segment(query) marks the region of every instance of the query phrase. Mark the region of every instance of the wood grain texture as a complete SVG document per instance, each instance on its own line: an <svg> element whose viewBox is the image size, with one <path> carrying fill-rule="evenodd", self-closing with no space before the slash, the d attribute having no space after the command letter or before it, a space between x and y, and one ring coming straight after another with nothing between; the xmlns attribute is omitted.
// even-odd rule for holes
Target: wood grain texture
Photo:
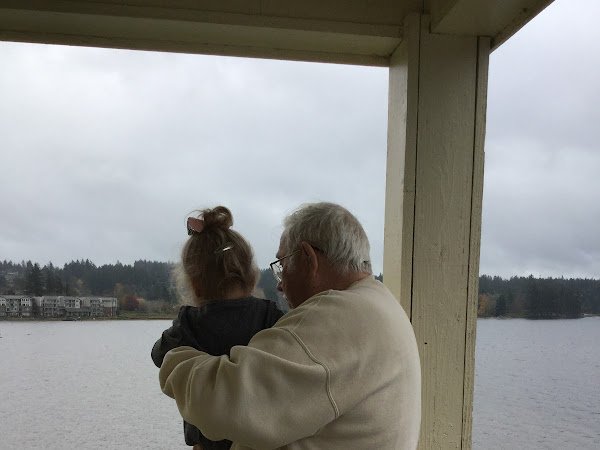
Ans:
<svg viewBox="0 0 600 450"><path fill-rule="evenodd" d="M410 307L412 322L418 342L422 368L422 421L420 449L470 448L471 438L477 289L483 177L483 141L485 134L485 103L489 39L472 37L430 34L428 17L421 17L420 28L406 21L404 40L392 57L390 65L390 91L384 263L384 281L399 298L405 308ZM395 129L404 125L404 130Z"/></svg>
<svg viewBox="0 0 600 450"><path fill-rule="evenodd" d="M470 449L472 441L472 421L475 366L475 354L479 269L484 173L484 165L485 155L484 150L486 125L485 121L487 105L487 88L489 57L491 50L491 40L486 37L479 37L478 44L475 119L473 160L473 179L471 201L471 227L469 259L469 272L466 314L465 357L463 407L462 449Z"/></svg>
<svg viewBox="0 0 600 450"><path fill-rule="evenodd" d="M388 116L388 143L386 173L386 183L383 280L386 285L399 301L410 318L412 314L412 270L413 248L414 208L416 165L418 84L420 25L420 16L415 14L408 17L405 23L406 34L402 43L394 53L390 62Z"/></svg>
<svg viewBox="0 0 600 450"><path fill-rule="evenodd" d="M415 231L413 281L413 322L421 356L423 381L422 429L420 449L460 448L462 443L463 397L467 290L470 228L476 69L476 40L472 38L432 35L423 31L421 41L421 57L417 162L417 181L415 205Z"/></svg>

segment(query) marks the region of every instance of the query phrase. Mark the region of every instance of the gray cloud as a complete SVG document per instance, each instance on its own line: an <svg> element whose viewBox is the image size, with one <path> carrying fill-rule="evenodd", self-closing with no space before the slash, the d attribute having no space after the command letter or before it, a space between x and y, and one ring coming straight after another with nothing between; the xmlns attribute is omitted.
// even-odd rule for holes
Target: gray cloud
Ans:
<svg viewBox="0 0 600 450"><path fill-rule="evenodd" d="M482 231L481 272L506 276L533 274L537 276L600 276L600 238L596 230L600 217L599 192L600 155L598 151L600 112L600 86L596 81L600 74L600 53L596 48L600 33L593 20L600 12L600 6L597 2L582 0L568 2L558 0L492 55L490 65L486 150L486 169L484 193L484 213Z"/></svg>
<svg viewBox="0 0 600 450"><path fill-rule="evenodd" d="M373 258L381 271L383 222L387 84L387 73L383 69L135 52L12 44L6 43L1 46L2 58L14 69L0 78L2 148L10 153L3 185L12 187L0 196L0 206L13 220L2 225L1 257L15 260L28 259L61 264L75 258L89 258L98 264L117 261L130 262L137 258L174 260L185 237L184 219L189 210L223 203L233 210L236 226L254 245L260 266L265 267L275 257L282 216L304 201L331 200L345 204L362 219L374 244Z"/></svg>
<svg viewBox="0 0 600 450"><path fill-rule="evenodd" d="M282 217L302 202L326 200L343 203L361 219L371 239L375 272L382 270L388 77L386 69L175 54L0 43L0 56L4 69L0 73L0 148L3 172L0 184L0 259L62 263L86 257L98 264L139 259L175 260L186 237L184 221L188 211L222 203L233 210L236 228L254 245L260 267L266 267L276 253ZM593 21L600 11L595 1L557 1L492 55L490 65L481 272L500 275L599 276L600 240L595 229L600 217L598 202L600 161L598 146L600 53L593 48L600 35Z"/></svg>

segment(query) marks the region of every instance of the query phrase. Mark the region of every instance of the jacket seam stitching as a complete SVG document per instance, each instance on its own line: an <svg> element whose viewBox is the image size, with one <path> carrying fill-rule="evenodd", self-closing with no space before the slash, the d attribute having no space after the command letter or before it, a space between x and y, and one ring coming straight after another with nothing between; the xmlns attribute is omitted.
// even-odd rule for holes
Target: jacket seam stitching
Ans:
<svg viewBox="0 0 600 450"><path fill-rule="evenodd" d="M331 291L326 291L327 293L322 295L321 294L319 299L314 304L310 305L310 308L305 311L294 326L293 325L293 329L295 329L300 326L300 325L308 313L312 311L312 309L318 306L324 297L328 296L330 292Z"/></svg>
<svg viewBox="0 0 600 450"><path fill-rule="evenodd" d="M316 358L310 351L306 345L298 335L292 330L286 330L291 334L304 350L311 360L322 367L323 367L326 373L326 387L327 395L332 406L334 410L336 420L339 416L339 410L331 392L331 374L330 370L327 365Z"/></svg>

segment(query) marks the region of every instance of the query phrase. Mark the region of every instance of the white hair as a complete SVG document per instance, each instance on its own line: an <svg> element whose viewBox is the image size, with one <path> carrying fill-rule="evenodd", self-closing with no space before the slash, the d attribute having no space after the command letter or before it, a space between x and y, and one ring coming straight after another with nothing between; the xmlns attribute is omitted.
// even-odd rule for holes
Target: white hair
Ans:
<svg viewBox="0 0 600 450"><path fill-rule="evenodd" d="M356 217L343 207L333 203L322 202L302 205L295 211L284 219L284 228L282 239L288 251L292 252L299 247L304 240L315 248L321 250L334 269L344 274L355 272L372 274L370 258L370 245L364 229Z"/></svg>

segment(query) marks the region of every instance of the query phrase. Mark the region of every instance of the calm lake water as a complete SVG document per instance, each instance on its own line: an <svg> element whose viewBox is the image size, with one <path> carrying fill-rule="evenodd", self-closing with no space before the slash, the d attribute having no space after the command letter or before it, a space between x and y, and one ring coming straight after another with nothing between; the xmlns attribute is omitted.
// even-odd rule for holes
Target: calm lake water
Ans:
<svg viewBox="0 0 600 450"><path fill-rule="evenodd" d="M159 391L157 372L149 357L150 347L170 321L99 321L92 322L0 322L0 449L76 449L87 448L118 449L122 448L189 449L183 442L182 424L174 402ZM479 319L477 333L473 449L599 449L600 443L600 317L575 320L536 321Z"/></svg>

